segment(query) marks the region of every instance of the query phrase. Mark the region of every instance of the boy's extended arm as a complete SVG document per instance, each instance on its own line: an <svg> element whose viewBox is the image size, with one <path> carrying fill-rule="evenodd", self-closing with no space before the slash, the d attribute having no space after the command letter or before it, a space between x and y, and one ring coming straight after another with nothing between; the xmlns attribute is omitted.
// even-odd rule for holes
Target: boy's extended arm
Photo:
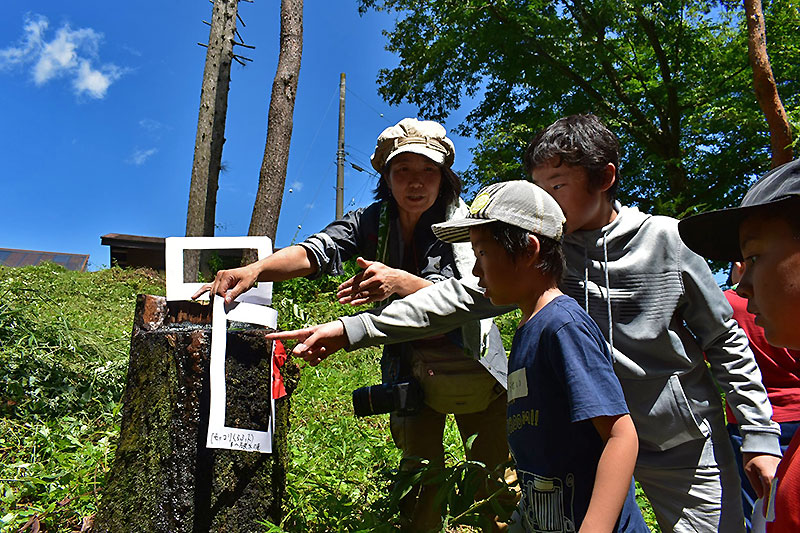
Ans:
<svg viewBox="0 0 800 533"><path fill-rule="evenodd" d="M605 443L597 468L591 499L584 519L579 531L583 533L598 532L611 532L617 522L630 486L638 451L638 440L635 427L629 414L614 416L603 416L590 419Z"/></svg>
<svg viewBox="0 0 800 533"><path fill-rule="evenodd" d="M725 395L726 401L731 408L739 424L743 439L742 452L765 453L781 456L778 441L780 427L771 421L772 411L759 370L745 334L732 317L732 308L717 285L704 259L684 247L681 258L683 269L684 296L680 311L685 322L696 338L710 365L711 372Z"/></svg>
<svg viewBox="0 0 800 533"><path fill-rule="evenodd" d="M681 255L685 293L682 315L687 325L698 340L709 364L712 374L725 394L726 401L736 417L743 440L741 447L745 471L758 496L769 485L781 454L779 444L780 426L771 420L772 411L759 370L745 334L732 317L732 309L716 283L704 259L683 246Z"/></svg>
<svg viewBox="0 0 800 533"><path fill-rule="evenodd" d="M349 349L354 349L381 344L390 344L424 338L450 331L472 320L496 316L511 311L515 307L499 307L492 305L479 289L455 278L450 278L422 289L381 309L341 318L347 337Z"/></svg>
<svg viewBox="0 0 800 533"><path fill-rule="evenodd" d="M342 317L331 322L298 330L272 333L267 337L272 340L300 340L293 350L293 354L315 365L342 348L349 350L381 344L390 344L418 339L447 332L471 320L495 316L511 311L515 307L499 307L492 305L479 289L466 286L463 281L452 278L421 289L383 308L355 315Z"/></svg>

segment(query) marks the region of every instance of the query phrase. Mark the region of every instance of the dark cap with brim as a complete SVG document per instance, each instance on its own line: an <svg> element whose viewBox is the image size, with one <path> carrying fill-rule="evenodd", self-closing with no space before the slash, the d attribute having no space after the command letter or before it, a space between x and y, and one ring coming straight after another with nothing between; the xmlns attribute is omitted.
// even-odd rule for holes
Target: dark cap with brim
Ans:
<svg viewBox="0 0 800 533"><path fill-rule="evenodd" d="M696 253L712 260L737 261L742 259L739 241L739 227L742 221L757 211L767 206L774 210L787 209L789 203L800 197L800 160L795 160L774 169L760 178L748 191L739 207L713 211L689 217L679 222L680 235L685 244Z"/></svg>

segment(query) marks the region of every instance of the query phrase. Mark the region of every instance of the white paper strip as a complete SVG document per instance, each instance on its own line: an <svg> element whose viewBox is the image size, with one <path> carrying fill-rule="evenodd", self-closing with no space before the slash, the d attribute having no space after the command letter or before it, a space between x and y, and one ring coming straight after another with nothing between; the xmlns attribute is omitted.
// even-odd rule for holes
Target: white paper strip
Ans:
<svg viewBox="0 0 800 533"><path fill-rule="evenodd" d="M227 323L233 321L263 325L275 329L277 325L277 312L272 308L245 303L234 302L227 307L222 298L215 298L212 311L212 334L210 364L210 406L207 444L207 448L221 448L268 453L272 453L272 437L274 433L275 403L270 393L270 421L268 431L263 431L225 427L226 396L225 369ZM272 375L273 357L270 353L270 380Z"/></svg>
<svg viewBox="0 0 800 533"><path fill-rule="evenodd" d="M168 301L185 300L191 300L191 296L204 284L201 283L184 283L183 278L184 250L256 249L259 260L272 254L272 245L270 237L259 237L243 236L241 237L167 237L165 245L166 277L166 296ZM272 283L268 282L261 282L239 296L236 301L265 305L271 305ZM202 300L208 300L210 296L206 293L198 299Z"/></svg>
<svg viewBox="0 0 800 533"><path fill-rule="evenodd" d="M758 498L754 503L751 518L751 533L766 533L766 521L763 512L763 505L764 501L762 498Z"/></svg>

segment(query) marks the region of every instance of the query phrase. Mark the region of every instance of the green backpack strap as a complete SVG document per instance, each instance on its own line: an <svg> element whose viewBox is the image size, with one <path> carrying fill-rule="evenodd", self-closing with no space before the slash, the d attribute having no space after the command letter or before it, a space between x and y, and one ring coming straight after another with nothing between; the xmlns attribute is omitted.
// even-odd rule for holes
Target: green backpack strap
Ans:
<svg viewBox="0 0 800 533"><path fill-rule="evenodd" d="M399 343L401 344L385 345L380 363L383 383L393 383L411 376L410 350L407 343ZM387 201L382 201L380 209L378 229L378 240L375 260L386 264L388 259L388 245L390 229L389 206ZM388 301L374 302L373 307L378 308L395 299L397 295L393 295Z"/></svg>
<svg viewBox="0 0 800 533"><path fill-rule="evenodd" d="M390 225L389 218L389 209L388 202L382 201L380 209L378 232L378 242L376 256L376 260L382 263L386 264L388 256L388 245Z"/></svg>
<svg viewBox="0 0 800 533"><path fill-rule="evenodd" d="M380 209L378 231L378 240L375 260L387 265L388 257L390 225L389 214L389 205L387 201L382 201ZM384 301L374 303L373 307L380 307L396 299L396 295L392 295L390 298Z"/></svg>

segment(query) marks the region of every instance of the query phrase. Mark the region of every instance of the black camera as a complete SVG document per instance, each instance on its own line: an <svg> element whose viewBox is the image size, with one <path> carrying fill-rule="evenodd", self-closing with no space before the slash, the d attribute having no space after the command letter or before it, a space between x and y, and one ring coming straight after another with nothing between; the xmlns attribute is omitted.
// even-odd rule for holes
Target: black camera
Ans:
<svg viewBox="0 0 800 533"><path fill-rule="evenodd" d="M352 392L354 414L358 417L395 412L403 416L414 414L420 411L424 403L424 395L420 385L414 378L406 381L382 384L358 388Z"/></svg>

